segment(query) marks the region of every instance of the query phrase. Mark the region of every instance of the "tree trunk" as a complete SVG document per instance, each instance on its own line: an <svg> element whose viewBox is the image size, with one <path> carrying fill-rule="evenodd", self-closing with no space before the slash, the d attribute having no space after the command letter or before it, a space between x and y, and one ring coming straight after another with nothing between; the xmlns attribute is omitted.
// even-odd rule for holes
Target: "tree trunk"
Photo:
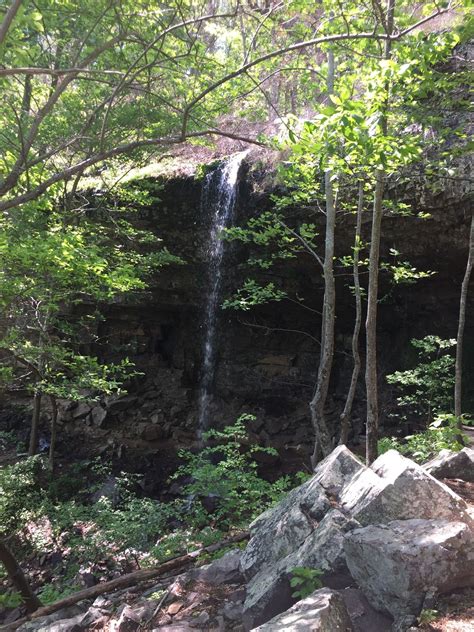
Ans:
<svg viewBox="0 0 474 632"><path fill-rule="evenodd" d="M366 386L367 408L366 437L366 462L370 465L378 456L378 427L379 421L377 371L377 312L380 245L385 173L381 168L376 171L376 179L374 196L369 266L368 299L366 325ZM386 23L387 35L391 35L393 30L395 0L387 0L387 8ZM382 135L387 134L388 85L386 91L386 98L382 113L380 128ZM384 59L389 59L391 55L391 39L385 40Z"/></svg>
<svg viewBox="0 0 474 632"><path fill-rule="evenodd" d="M40 392L35 392L33 404L33 409L31 425L31 429L28 454L30 456L37 454L38 448L39 424L40 421L41 405L42 396Z"/></svg>
<svg viewBox="0 0 474 632"><path fill-rule="evenodd" d="M9 578L18 592L21 594L26 608L29 613L33 612L42 606L41 602L33 592L25 576L18 563L5 542L1 537L0 540L0 560L3 564L7 572Z"/></svg>
<svg viewBox="0 0 474 632"><path fill-rule="evenodd" d="M362 300L359 270L359 256L361 245L361 238L362 218L364 198L364 186L362 181L359 181L359 189L353 259L353 271L355 306L355 318L352 342L353 368L350 385L341 419L341 431L339 445L347 444L351 424L350 423L353 404L361 366L361 362L359 348L359 340L362 318Z"/></svg>
<svg viewBox="0 0 474 632"><path fill-rule="evenodd" d="M455 383L454 406L455 414L458 420L458 425L461 430L462 424L461 416L462 412L462 366L463 344L464 332L466 316L467 300L468 291L470 279L474 262L474 215L472 215L471 220L468 261L466 267L461 289L457 338L455 369Z"/></svg>
<svg viewBox="0 0 474 632"><path fill-rule="evenodd" d="M51 405L52 407L51 430L50 442L49 453L49 468L53 473L54 469L54 455L56 442L57 430L58 408L56 399L54 396L50 396Z"/></svg>
<svg viewBox="0 0 474 632"><path fill-rule="evenodd" d="M331 437L327 425L324 411L328 392L333 360L334 348L335 303L336 295L333 265L336 213L335 209L334 194L332 179L332 170L326 169L325 176L326 219L325 251L323 271L325 289L324 293L323 312L321 331L321 345L319 366L315 391L310 404L311 419L315 435L314 447L311 459L312 466L315 467L321 456L325 456L330 453L332 446ZM328 67L327 94L332 94L334 90L334 79L335 71L334 54L331 49L328 54Z"/></svg>

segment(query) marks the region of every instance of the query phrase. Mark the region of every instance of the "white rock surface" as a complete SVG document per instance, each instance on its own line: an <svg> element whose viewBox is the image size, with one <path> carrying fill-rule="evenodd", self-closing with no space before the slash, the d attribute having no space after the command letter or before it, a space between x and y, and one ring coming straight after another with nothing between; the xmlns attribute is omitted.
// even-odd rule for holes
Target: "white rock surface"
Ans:
<svg viewBox="0 0 474 632"><path fill-rule="evenodd" d="M264 513L250 526L251 538L244 552L241 562L241 569L247 580L267 566L272 565L297 549L312 532L317 524L324 516L330 508L330 504L323 489L313 477L302 485L292 491L273 509Z"/></svg>
<svg viewBox="0 0 474 632"><path fill-rule="evenodd" d="M314 475L313 479L321 485L328 494L338 497L342 491L352 479L357 474L367 469L365 465L359 461L355 455L344 445L342 445L333 450L330 455L318 464L314 471Z"/></svg>
<svg viewBox="0 0 474 632"><path fill-rule="evenodd" d="M472 524L472 520L468 515L466 503L456 494L445 485L437 480L416 463L404 457L394 450L390 450L379 457L372 465L370 470L365 470L358 474L343 491L341 497L341 506L363 525L387 523L393 520L403 520L420 518L429 519L444 519L456 521L465 521Z"/></svg>
<svg viewBox="0 0 474 632"><path fill-rule="evenodd" d="M257 625L264 622L293 604L295 600L292 596L293 589L289 588L293 569L297 567L317 568L326 572L328 577L337 574L342 575L347 574L344 550L344 537L347 532L359 525L336 509L332 509L308 536L305 541L290 554L271 565L263 567L261 571L255 575L247 585L247 592L244 605L243 622L247 630Z"/></svg>
<svg viewBox="0 0 474 632"><path fill-rule="evenodd" d="M326 589L319 589L307 598L300 601L284 613L278 615L266 623L254 629L254 632L352 632L353 628L343 600L339 593Z"/></svg>
<svg viewBox="0 0 474 632"><path fill-rule="evenodd" d="M391 522L386 525L372 525L352 531L345 538L344 546L347 564L353 577L372 605L377 609L391 614L396 620L407 615L418 615L427 596L447 592L463 586L474 586L474 534L466 523L443 520L427 520L413 519Z"/></svg>
<svg viewBox="0 0 474 632"><path fill-rule="evenodd" d="M426 471L433 476L440 479L447 478L459 479L470 482L474 482L474 449L465 446L460 452L455 452L446 449L441 451L438 456L427 463L423 466Z"/></svg>

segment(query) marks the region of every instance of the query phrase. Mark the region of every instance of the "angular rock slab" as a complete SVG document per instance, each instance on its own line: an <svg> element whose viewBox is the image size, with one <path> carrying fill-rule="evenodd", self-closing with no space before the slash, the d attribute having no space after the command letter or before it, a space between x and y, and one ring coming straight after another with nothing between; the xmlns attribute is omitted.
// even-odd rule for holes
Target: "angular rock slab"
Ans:
<svg viewBox="0 0 474 632"><path fill-rule="evenodd" d="M394 450L390 450L379 457L372 465L370 469L366 469L355 475L349 484L342 491L340 501L343 509L364 525L375 524L384 524L394 520L406 520L419 518L428 519L444 519L456 521L460 520L472 525L466 502L445 485L437 480L416 463L404 457Z"/></svg>
<svg viewBox="0 0 474 632"><path fill-rule="evenodd" d="M339 446L317 466L313 476L302 485L292 491L275 507L263 513L250 525L251 539L241 560L241 569L248 580L266 565L273 565L279 560L295 551L315 529L318 523L331 508L328 494L338 497L342 489L347 486L355 474L368 469L344 446Z"/></svg>
<svg viewBox="0 0 474 632"><path fill-rule="evenodd" d="M367 469L345 445L341 445L335 449L322 461L315 467L313 479L320 484L327 493L339 498L341 492L349 483L355 475Z"/></svg>
<svg viewBox="0 0 474 632"><path fill-rule="evenodd" d="M220 558L206 565L193 569L185 575L193 580L214 584L229 584L241 582L243 578L240 569L240 562L243 552L239 549L229 551Z"/></svg>
<svg viewBox="0 0 474 632"><path fill-rule="evenodd" d="M251 629L255 626L263 623L291 606L295 600L292 596L293 589L289 586L293 568L298 567L318 568L326 572L328 576L347 573L344 551L344 537L348 531L360 525L336 509L332 509L300 545L290 554L271 565L265 566L248 582L243 614L243 624L246 629Z"/></svg>
<svg viewBox="0 0 474 632"><path fill-rule="evenodd" d="M17 628L18 632L46 632L52 629L54 625L67 626L72 626L80 630L78 621L81 621L84 617L89 604L85 601L80 605L74 605L60 610L47 616L39 618L33 621L26 622Z"/></svg>
<svg viewBox="0 0 474 632"><path fill-rule="evenodd" d="M330 503L322 487L312 478L307 482L291 491L277 506L269 510L257 518L250 526L251 538L243 554L241 561L241 571L248 580L266 566L271 566L297 549L312 532L317 524L324 516L330 508Z"/></svg>
<svg viewBox="0 0 474 632"><path fill-rule="evenodd" d="M418 616L426 597L468 586L474 586L474 536L469 526L462 522L451 522L447 520L430 520L413 519L391 522L386 525L373 525L354 530L346 536L344 546L346 561L353 578L375 608L391 615L397 620L408 615Z"/></svg>
<svg viewBox="0 0 474 632"><path fill-rule="evenodd" d="M474 482L474 449L465 446L460 452L455 452L446 449L441 451L438 456L427 463L423 466L426 471L437 479L447 478L460 479L469 482Z"/></svg>
<svg viewBox="0 0 474 632"><path fill-rule="evenodd" d="M353 628L342 597L336 592L326 589L320 589L305 599L300 601L284 613L278 615L266 623L254 629L255 632L352 632Z"/></svg>

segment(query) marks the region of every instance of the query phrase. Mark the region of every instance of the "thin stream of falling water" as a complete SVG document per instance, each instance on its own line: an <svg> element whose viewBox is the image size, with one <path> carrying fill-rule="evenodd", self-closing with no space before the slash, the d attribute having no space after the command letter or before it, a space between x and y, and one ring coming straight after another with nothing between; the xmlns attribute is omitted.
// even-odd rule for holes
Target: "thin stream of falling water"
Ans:
<svg viewBox="0 0 474 632"><path fill-rule="evenodd" d="M206 212L209 206L212 206L213 216L207 253L208 257L208 265L209 283L204 318L204 335L203 362L198 407L198 438L201 439L209 424L209 407L215 374L216 344L216 329L223 272L222 264L225 246L225 242L221 237L222 230L232 223L236 199L239 171L247 151L234 155L225 161L222 166L207 175L204 183L201 204L202 212Z"/></svg>

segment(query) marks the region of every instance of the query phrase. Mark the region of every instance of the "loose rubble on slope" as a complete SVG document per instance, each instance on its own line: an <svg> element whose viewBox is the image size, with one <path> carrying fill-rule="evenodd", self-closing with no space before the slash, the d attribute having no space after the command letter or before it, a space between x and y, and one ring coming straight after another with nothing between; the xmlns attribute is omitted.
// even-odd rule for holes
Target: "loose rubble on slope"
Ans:
<svg viewBox="0 0 474 632"><path fill-rule="evenodd" d="M103 630L125 632L156 629L165 632L182 632L196 630L232 631L339 632L404 632L414 625L422 610L431 608L437 596L474 585L474 508L433 475L462 477L472 482L474 450L467 448L458 453L443 452L423 468L392 450L379 457L370 468L365 466L344 446L340 446L317 467L311 479L289 493L280 503L257 518L250 527L250 540L245 550L235 549L210 564L161 581L158 585L124 590L25 624L19 631L79 632L85 630ZM293 596L290 582L294 567L318 568L324 571L322 587L298 602Z"/></svg>

